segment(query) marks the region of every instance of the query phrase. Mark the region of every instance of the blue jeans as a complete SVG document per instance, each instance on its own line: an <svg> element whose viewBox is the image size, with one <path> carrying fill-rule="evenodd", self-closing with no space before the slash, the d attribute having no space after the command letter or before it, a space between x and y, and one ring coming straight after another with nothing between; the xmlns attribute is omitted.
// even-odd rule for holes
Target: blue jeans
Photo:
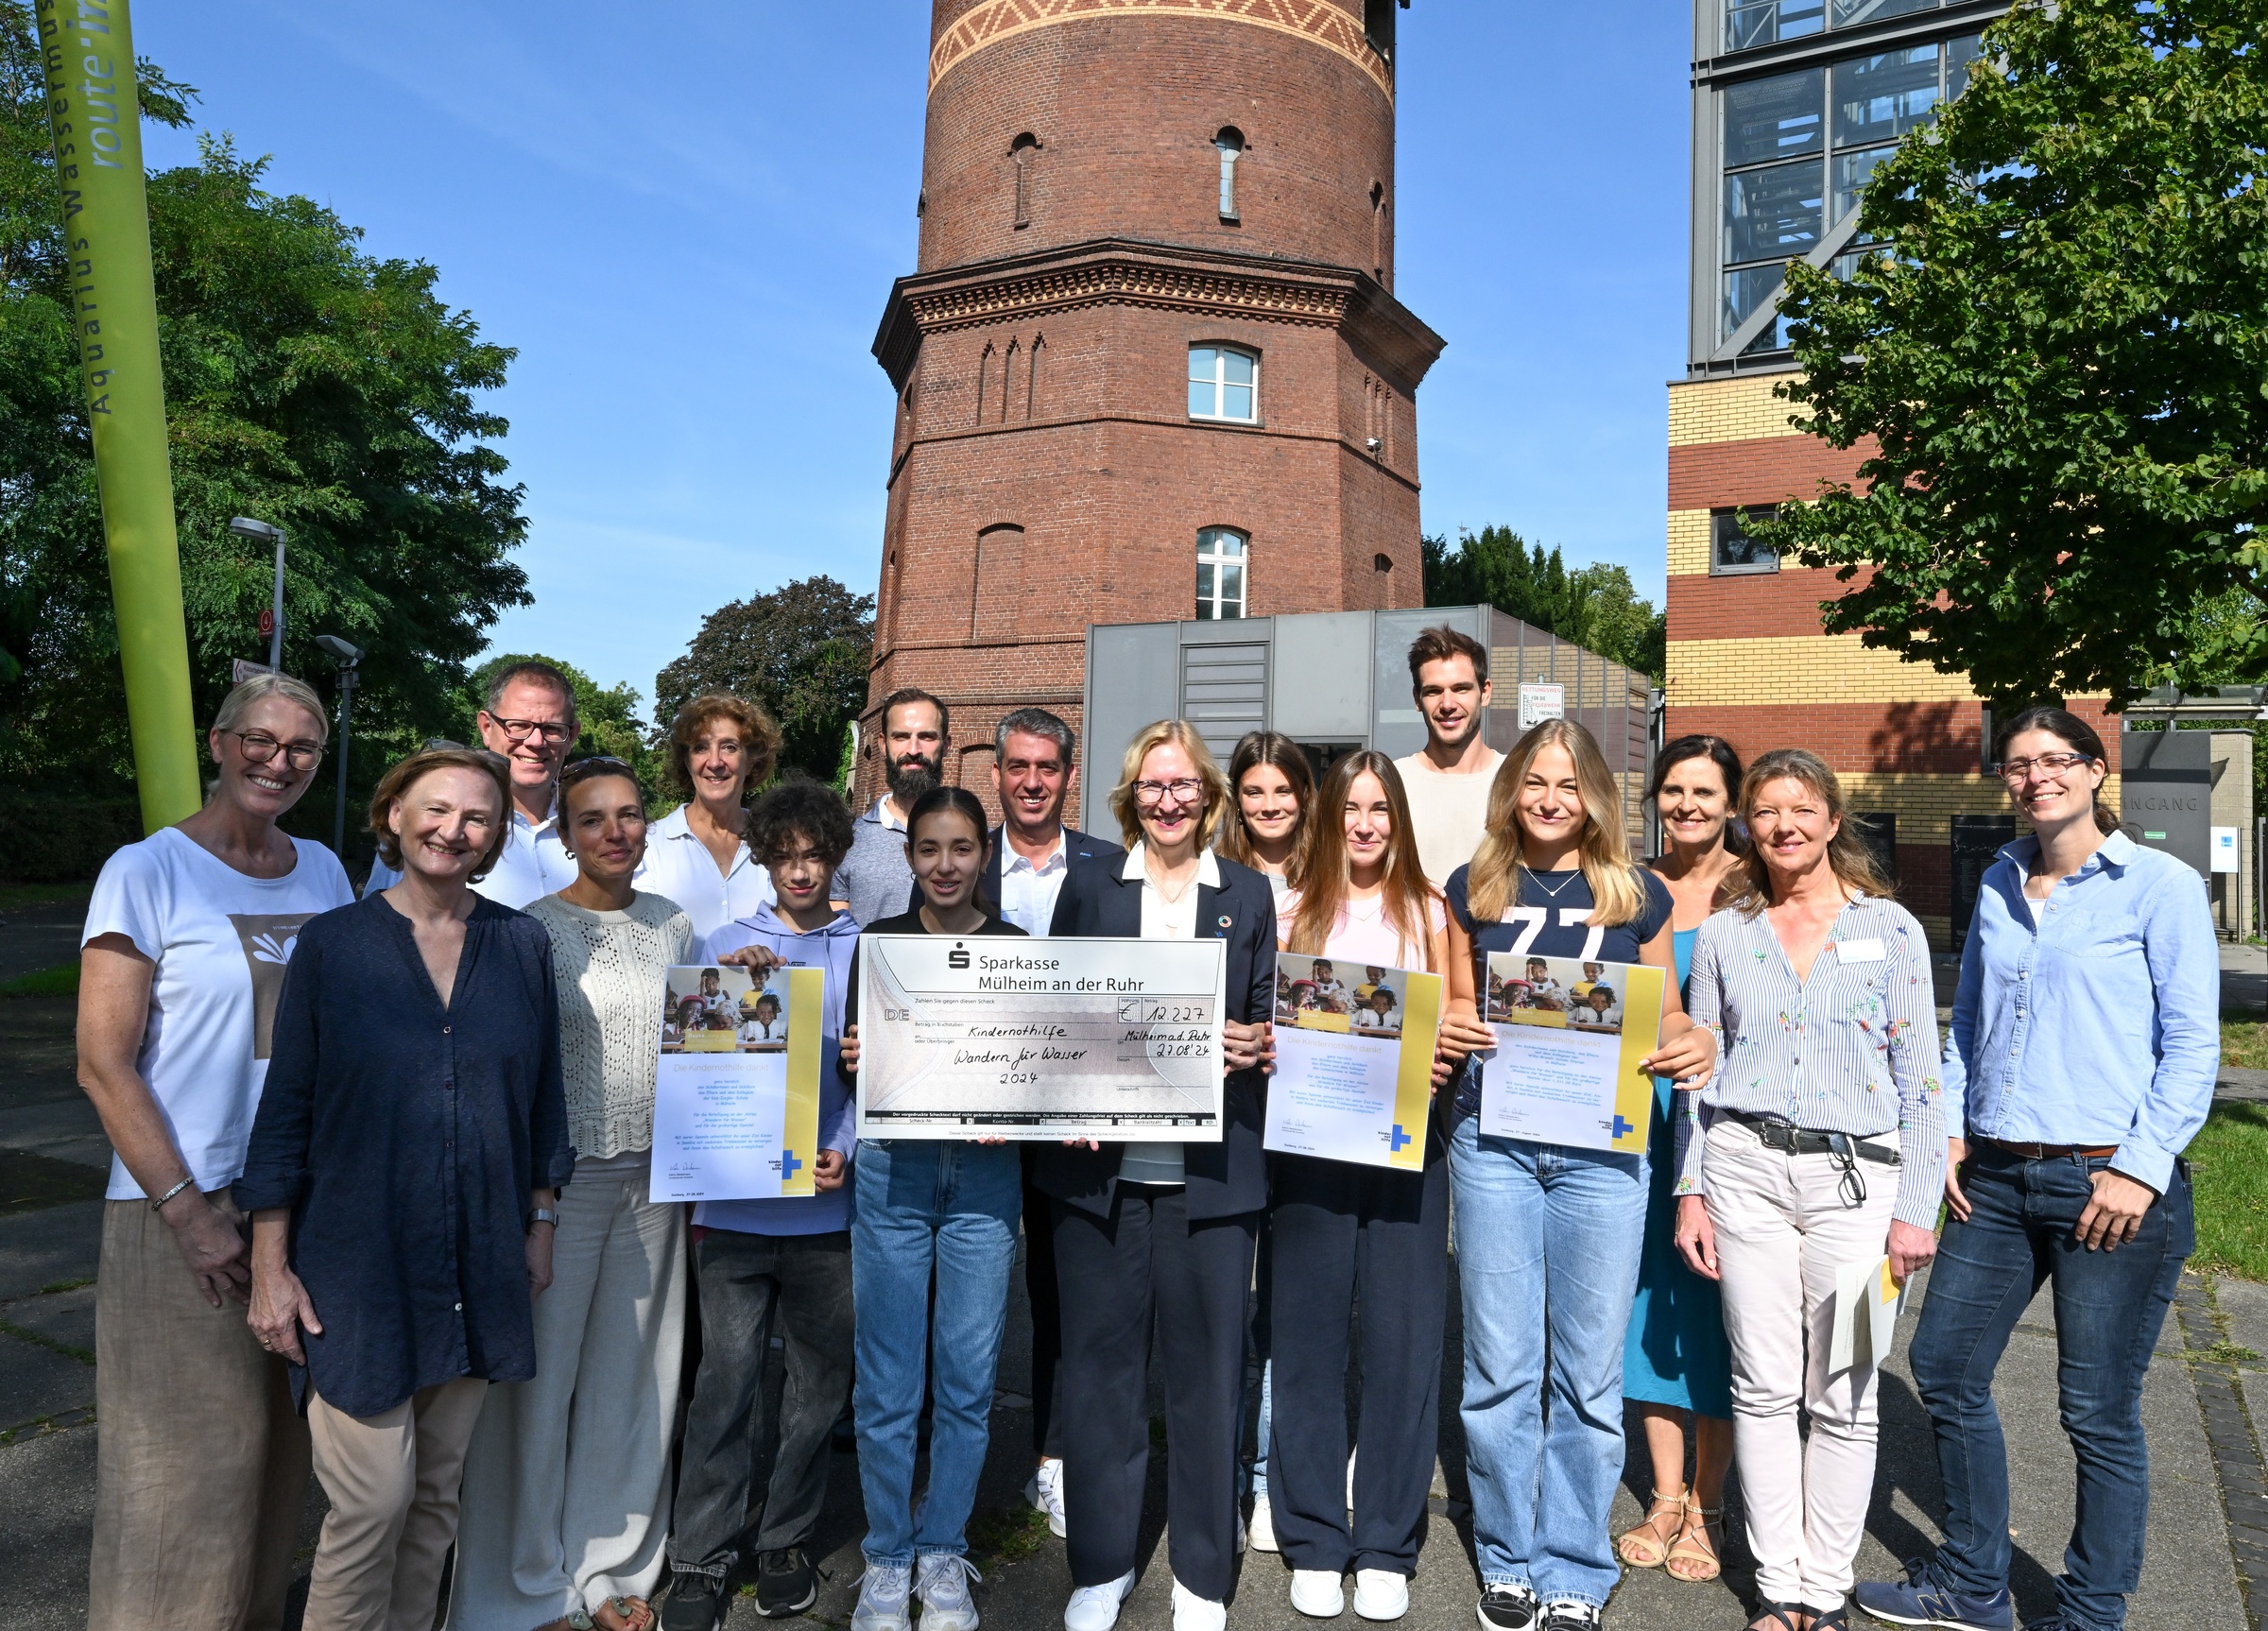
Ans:
<svg viewBox="0 0 2268 1631"><path fill-rule="evenodd" d="M1574 1599L1601 1607L1622 1573L1607 1534L1610 1509L1624 1456L1621 1390L1624 1343L1636 1289L1645 1211L1647 1171L1645 1158L1479 1136L1477 1117L1467 1116L1451 1135L1450 1157L1466 1348L1462 1404L1480 1574L1485 1585L1527 1585L1546 1601Z"/></svg>
<svg viewBox="0 0 2268 1631"><path fill-rule="evenodd" d="M1017 1148L942 1141L861 1141L854 1164L855 1204L851 1227L855 1370L854 1401L861 1483L868 1526L862 1549L870 1564L910 1564L919 1554L966 1552L965 1531L988 1446L988 1422L1022 1203L1022 1167ZM912 1504L917 1439L926 1381L933 1415L928 1484L918 1512Z"/></svg>
<svg viewBox="0 0 2268 1631"><path fill-rule="evenodd" d="M2147 1452L2140 1410L2144 1376L2187 1256L2195 1248L2192 1197L2186 1166L2177 1162L2170 1189L2145 1214L2139 1236L2111 1251L2087 1250L2071 1233L2091 1196L2091 1175L2109 1166L2105 1158L2029 1160L1984 1143L1974 1146L1962 1176L1973 1214L1946 1226L1910 1351L1917 1390L1933 1419L1948 1511L1935 1571L1955 1591L1983 1596L2006 1588L2010 1568L2009 1482L2004 1442L1991 1390L1994 1371L2017 1322L2044 1279L2053 1279L2061 1417L2079 1467L2075 1523L2056 1586L2059 1609L2079 1627L2114 1631L2125 1624L2126 1596L2137 1588L2143 1557L2148 1492Z"/></svg>

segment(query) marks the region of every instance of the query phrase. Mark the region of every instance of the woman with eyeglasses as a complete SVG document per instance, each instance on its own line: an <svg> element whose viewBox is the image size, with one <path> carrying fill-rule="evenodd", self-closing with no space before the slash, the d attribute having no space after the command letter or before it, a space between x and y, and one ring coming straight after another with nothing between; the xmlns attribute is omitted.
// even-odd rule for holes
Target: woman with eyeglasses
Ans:
<svg viewBox="0 0 2268 1631"><path fill-rule="evenodd" d="M558 823L579 872L574 884L531 904L526 914L547 931L559 1015L559 1050L576 1181L560 1193L552 1244L552 1287L534 1308L535 1378L491 1389L468 1452L450 1626L460 1631L645 1631L670 1526L670 1456L683 1342L686 1208L650 1201L650 1163L660 1034L654 1015L666 991L668 969L695 961L697 942L685 912L670 899L634 886L648 831L644 798L631 765L613 757L570 763L560 778Z"/></svg>
<svg viewBox="0 0 2268 1631"><path fill-rule="evenodd" d="M692 698L679 709L666 738L670 780L690 800L652 824L637 882L640 889L674 901L684 909L701 941L777 899L767 871L748 846L749 798L771 778L781 744L781 732L761 707L728 693L709 693Z"/></svg>
<svg viewBox="0 0 2268 1631"><path fill-rule="evenodd" d="M1931 1261L1947 1150L1928 943L1851 821L1835 773L1812 752L1779 748L1758 757L1743 779L1739 799L1752 846L1729 890L1730 903L1703 923L1691 963L1691 1013L1723 1039L1721 1067L1699 1089L1681 1089L1676 1143L1677 1246L1692 1272L1720 1284L1731 1362L1734 1436L1760 1603L1749 1631L1841 1631L1874 1483L1879 1363L1870 1340L1846 1369L1830 1366L1841 1275L1882 1262L1899 1284Z"/></svg>
<svg viewBox="0 0 2268 1631"><path fill-rule="evenodd" d="M1123 864L1074 868L1057 900L1051 936L1226 940L1224 1123L1219 1142L1046 1145L1034 1182L1049 1195L1063 1311L1062 1394L1075 1404L1066 1427L1064 1490L1073 1593L1064 1616L1067 1631L1109 1631L1135 1585L1143 1492L1150 1452L1148 1364L1154 1339L1163 1355L1168 1441L1167 1502L1175 1631L1221 1631L1235 1576L1239 1524L1236 1464L1254 1247L1268 1194L1262 1135L1277 943L1274 897L1262 876L1211 850L1233 794L1194 725L1164 719L1143 728L1127 747L1110 802L1129 851Z"/></svg>
<svg viewBox="0 0 2268 1631"><path fill-rule="evenodd" d="M302 923L353 898L340 862L321 844L284 834L276 823L307 792L328 731L321 702L301 680L262 673L231 691L206 738L216 779L201 811L112 854L100 872L84 922L78 1012L78 1074L113 1147L96 1288L96 1407L100 1421L89 1623L102 1631L165 1625L279 1624L310 1464L306 1428L293 1409L283 1359L262 1349L243 1318L249 1275L245 1220L231 1200L265 1082L275 1005Z"/></svg>
<svg viewBox="0 0 2268 1631"><path fill-rule="evenodd" d="M2061 1418L2077 1457L2076 1519L2055 1590L2058 1613L2035 1627L2120 1628L2142 1565L2150 1482L2140 1407L2144 1375L2195 1236L2191 1178L2181 1154L2209 1113L2219 1060L2219 953L2208 895L2197 873L2164 852L2138 847L2098 798L2109 768L2104 743L2091 726L2059 707L2022 711L1996 735L1998 769L2031 833L2003 848L1984 875L1963 958L1946 1064L1950 1155L1944 1194L1950 1215L1910 1351L1915 1382L1934 1428L1947 1509L1944 1542L1899 1584L1862 1584L1856 1597L1864 1612L1894 1622L2010 1625L2009 1475L1991 1382L2015 1325L2043 1281L2053 1281Z"/></svg>

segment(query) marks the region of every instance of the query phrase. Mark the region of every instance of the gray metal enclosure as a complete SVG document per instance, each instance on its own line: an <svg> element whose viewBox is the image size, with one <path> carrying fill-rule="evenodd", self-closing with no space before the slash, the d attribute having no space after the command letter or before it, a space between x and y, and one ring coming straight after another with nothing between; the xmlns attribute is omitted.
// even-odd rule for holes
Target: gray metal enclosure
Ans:
<svg viewBox="0 0 2268 1631"><path fill-rule="evenodd" d="M1406 652L1420 629L1447 625L1489 647L1493 695L1484 727L1489 746L1506 751L1521 735L1519 699L1522 683L1555 683L1564 687L1564 716L1581 724L1597 739L1622 790L1624 823L1635 852L1643 838L1642 789L1650 767L1649 678L1486 605L1405 610L1321 613L1240 620L1089 626L1085 695L1086 770L1080 781L1083 830L1116 832L1106 806L1125 744L1144 725L1167 716L1189 718L1225 767L1238 739L1254 729L1279 730L1305 746L1320 765L1362 747L1400 758L1422 748L1427 734L1413 695Z"/></svg>

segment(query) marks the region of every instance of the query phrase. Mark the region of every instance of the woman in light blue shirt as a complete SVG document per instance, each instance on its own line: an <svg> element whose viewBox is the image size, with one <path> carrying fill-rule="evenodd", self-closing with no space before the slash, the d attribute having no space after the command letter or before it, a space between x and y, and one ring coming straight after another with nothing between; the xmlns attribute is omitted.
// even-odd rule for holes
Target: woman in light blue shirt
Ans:
<svg viewBox="0 0 2268 1631"><path fill-rule="evenodd" d="M1901 1583L1861 1586L1859 1605L1891 1622L2010 1627L2009 1475L1990 1384L2012 1330L2043 1280L2053 1280L2062 1414L2078 1459L2078 1516L2056 1588L2060 1631L2118 1631L2142 1565L2149 1481L2139 1404L2144 1374L2195 1233L2190 1180L2180 1155L2209 1111L2218 1065L2219 951L2202 878L2170 855L2135 845L2096 799L2109 766L2100 736L2062 708L2033 708L2012 719L1996 740L1997 767L2034 834L2004 848L1985 875L1964 956L1945 1071L1945 1120L1953 1143L1945 1193L1950 1216L1910 1353L1916 1385L1934 1425L1948 1511L1943 1544Z"/></svg>

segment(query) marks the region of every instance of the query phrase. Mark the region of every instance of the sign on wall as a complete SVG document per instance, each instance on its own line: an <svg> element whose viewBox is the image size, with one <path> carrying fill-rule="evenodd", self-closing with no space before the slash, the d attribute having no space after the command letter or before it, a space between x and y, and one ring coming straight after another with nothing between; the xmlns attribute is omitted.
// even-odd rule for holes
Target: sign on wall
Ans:
<svg viewBox="0 0 2268 1631"><path fill-rule="evenodd" d="M1539 682L1521 684L1519 709L1521 729L1524 730L1546 720L1564 718L1564 688L1563 684Z"/></svg>

